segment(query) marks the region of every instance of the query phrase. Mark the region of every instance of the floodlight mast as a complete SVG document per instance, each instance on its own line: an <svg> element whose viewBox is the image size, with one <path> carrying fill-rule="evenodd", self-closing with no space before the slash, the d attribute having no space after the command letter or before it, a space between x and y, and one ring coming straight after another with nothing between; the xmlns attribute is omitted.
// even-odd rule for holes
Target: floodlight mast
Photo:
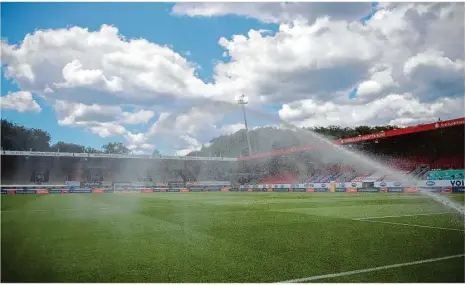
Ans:
<svg viewBox="0 0 465 285"><path fill-rule="evenodd" d="M250 141L248 127L246 114L245 105L249 103L248 102L245 98L245 95L242 94L238 99L237 102L238 104L242 105L243 114L244 118L244 122L246 131L246 136L248 148L248 155L252 155L252 151Z"/></svg>

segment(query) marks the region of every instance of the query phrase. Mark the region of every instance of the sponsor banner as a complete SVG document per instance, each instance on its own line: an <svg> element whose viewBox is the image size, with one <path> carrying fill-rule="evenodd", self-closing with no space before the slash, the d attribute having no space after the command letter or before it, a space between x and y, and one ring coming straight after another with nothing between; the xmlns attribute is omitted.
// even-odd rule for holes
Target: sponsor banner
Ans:
<svg viewBox="0 0 465 285"><path fill-rule="evenodd" d="M273 188L267 188L267 192L273 192Z"/></svg>
<svg viewBox="0 0 465 285"><path fill-rule="evenodd" d="M101 194L105 193L105 189L101 188L95 188L97 189L93 189L92 192L94 194Z"/></svg>
<svg viewBox="0 0 465 285"><path fill-rule="evenodd" d="M329 189L330 183L313 183L314 185L314 187L312 188Z"/></svg>
<svg viewBox="0 0 465 285"><path fill-rule="evenodd" d="M114 190L112 189L106 189L105 188L104 193L114 193Z"/></svg>
<svg viewBox="0 0 465 285"><path fill-rule="evenodd" d="M178 188L169 188L167 192L180 192L180 189Z"/></svg>
<svg viewBox="0 0 465 285"><path fill-rule="evenodd" d="M36 190L32 189L18 189L14 192L17 194L36 194Z"/></svg>
<svg viewBox="0 0 465 285"><path fill-rule="evenodd" d="M156 186L159 187L168 187L168 184L164 182L156 182Z"/></svg>
<svg viewBox="0 0 465 285"><path fill-rule="evenodd" d="M388 192L388 188L379 188L379 192L384 193Z"/></svg>
<svg viewBox="0 0 465 285"><path fill-rule="evenodd" d="M67 187L79 187L81 186L81 182L79 181L66 181L65 184Z"/></svg>
<svg viewBox="0 0 465 285"><path fill-rule="evenodd" d="M153 189L149 188L148 188L141 189L141 192L144 193L152 193L155 191Z"/></svg>
<svg viewBox="0 0 465 285"><path fill-rule="evenodd" d="M277 184L272 188L276 188L280 189L285 188L286 190L290 188L291 186L291 184Z"/></svg>
<svg viewBox="0 0 465 285"><path fill-rule="evenodd" d="M196 181L192 182L187 182L186 185L189 186L195 186L199 185L206 186L231 186L231 182L229 181Z"/></svg>
<svg viewBox="0 0 465 285"><path fill-rule="evenodd" d="M186 188L182 188L181 187L180 192L190 192L190 189Z"/></svg>
<svg viewBox="0 0 465 285"><path fill-rule="evenodd" d="M337 188L336 187L335 192L346 192L346 189L344 188Z"/></svg>
<svg viewBox="0 0 465 285"><path fill-rule="evenodd" d="M306 189L304 188L294 188L294 190L293 188L294 192L306 192Z"/></svg>
<svg viewBox="0 0 465 285"><path fill-rule="evenodd" d="M203 190L203 188L201 187L190 187L191 192L202 192Z"/></svg>
<svg viewBox="0 0 465 285"><path fill-rule="evenodd" d="M362 188L363 186L363 182L346 182L344 183L345 187L346 188Z"/></svg>
<svg viewBox="0 0 465 285"><path fill-rule="evenodd" d="M92 193L92 189L82 188L77 188L73 189L69 189L71 190L68 192L73 193Z"/></svg>
<svg viewBox="0 0 465 285"><path fill-rule="evenodd" d="M314 188L306 188L306 192L315 192Z"/></svg>
<svg viewBox="0 0 465 285"><path fill-rule="evenodd" d="M16 194L16 190L11 189L7 189L6 192L7 193L5 194L12 195Z"/></svg>
<svg viewBox="0 0 465 285"><path fill-rule="evenodd" d="M222 187L221 190L221 192L229 192L231 188L232 187Z"/></svg>
<svg viewBox="0 0 465 285"><path fill-rule="evenodd" d="M326 188L314 188L314 192L328 192L328 189Z"/></svg>
<svg viewBox="0 0 465 285"><path fill-rule="evenodd" d="M222 189L219 187L204 187L205 191L210 192L218 192Z"/></svg>
<svg viewBox="0 0 465 285"><path fill-rule="evenodd" d="M347 187L346 190L346 192L354 193L358 191L358 188L351 187Z"/></svg>
<svg viewBox="0 0 465 285"><path fill-rule="evenodd" d="M452 187L452 192L457 193L464 193L465 191L465 187Z"/></svg>
<svg viewBox="0 0 465 285"><path fill-rule="evenodd" d="M49 190L47 189L37 189L35 190L36 194L49 194Z"/></svg>
<svg viewBox="0 0 465 285"><path fill-rule="evenodd" d="M64 191L68 192L68 189L50 189L49 192L49 194L60 194L64 192Z"/></svg>
<svg viewBox="0 0 465 285"><path fill-rule="evenodd" d="M374 182L374 187L378 188L382 188L399 187L403 187L408 186L405 183L401 182L390 182L380 181L378 182Z"/></svg>
<svg viewBox="0 0 465 285"><path fill-rule="evenodd" d="M360 188L359 187L358 192L379 192L379 189L377 188Z"/></svg>
<svg viewBox="0 0 465 285"><path fill-rule="evenodd" d="M390 192L400 193L404 192L404 188L396 187L391 187L387 188L387 191Z"/></svg>
<svg viewBox="0 0 465 285"><path fill-rule="evenodd" d="M404 189L404 193L418 193L419 191L420 190L416 187L405 187Z"/></svg>
<svg viewBox="0 0 465 285"><path fill-rule="evenodd" d="M417 182L417 186L422 187L444 187L448 186L455 187L461 187L465 186L465 180L423 180Z"/></svg>

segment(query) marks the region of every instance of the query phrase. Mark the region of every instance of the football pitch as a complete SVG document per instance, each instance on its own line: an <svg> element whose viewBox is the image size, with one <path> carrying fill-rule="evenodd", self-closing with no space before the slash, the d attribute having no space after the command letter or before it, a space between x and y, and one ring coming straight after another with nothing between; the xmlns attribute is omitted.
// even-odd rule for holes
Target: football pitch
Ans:
<svg viewBox="0 0 465 285"><path fill-rule="evenodd" d="M285 281L326 282L464 282L464 243L465 233L463 217L438 203L417 194L369 193L273 193L261 192L239 193L205 193L93 194L43 195L2 195L1 260L1 282L233 282L281 282ZM450 194L451 198L464 203L464 195Z"/></svg>

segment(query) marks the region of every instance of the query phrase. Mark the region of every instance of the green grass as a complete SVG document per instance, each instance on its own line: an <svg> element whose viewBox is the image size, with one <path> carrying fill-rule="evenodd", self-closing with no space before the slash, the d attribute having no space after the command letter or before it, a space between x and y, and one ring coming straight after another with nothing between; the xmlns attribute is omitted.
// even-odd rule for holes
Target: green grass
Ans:
<svg viewBox="0 0 465 285"><path fill-rule="evenodd" d="M415 194L347 193L155 193L151 194L112 194L30 195L2 196L1 282L274 282L421 260L464 253L464 219L457 213L375 219L381 221L459 229L463 231L454 231L358 221L353 219L357 218L444 212L450 210L435 202ZM463 257L431 263L319 280L315 282L464 282ZM451 195L459 201L463 201L463 195Z"/></svg>

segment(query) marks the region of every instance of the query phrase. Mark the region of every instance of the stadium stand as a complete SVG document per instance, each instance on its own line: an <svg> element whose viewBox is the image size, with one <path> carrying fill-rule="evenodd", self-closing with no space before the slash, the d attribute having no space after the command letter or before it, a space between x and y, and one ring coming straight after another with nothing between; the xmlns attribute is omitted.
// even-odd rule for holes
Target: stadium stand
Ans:
<svg viewBox="0 0 465 285"><path fill-rule="evenodd" d="M426 173L424 178L428 180L447 180L464 179L465 174L465 170L461 169L456 169L458 170L445 170L433 171L429 171Z"/></svg>
<svg viewBox="0 0 465 285"><path fill-rule="evenodd" d="M394 179L383 173L358 169L356 165L336 164L325 163L311 147L301 146L290 149L276 150L271 154L259 154L248 157L239 157L237 162L232 164L210 161L203 161L188 163L184 161L164 160L157 161L144 159L124 158L102 158L56 157L38 156L30 157L10 155L2 157L1 168L2 185L12 185L45 183L62 184L66 181L97 182L104 184L115 182L140 181L145 177L150 177L155 181L179 181L212 180L221 181L228 180L235 183L289 184L311 182L363 182L390 181ZM440 179L458 178L463 177L464 161L463 143L464 139L463 118L445 122L429 124L402 129L387 131L381 135L367 135L333 141L341 145L357 146L357 149L373 156L379 161L400 171L421 178L436 177ZM310 155L294 155L297 150ZM450 170L462 169L456 174L450 174Z"/></svg>

